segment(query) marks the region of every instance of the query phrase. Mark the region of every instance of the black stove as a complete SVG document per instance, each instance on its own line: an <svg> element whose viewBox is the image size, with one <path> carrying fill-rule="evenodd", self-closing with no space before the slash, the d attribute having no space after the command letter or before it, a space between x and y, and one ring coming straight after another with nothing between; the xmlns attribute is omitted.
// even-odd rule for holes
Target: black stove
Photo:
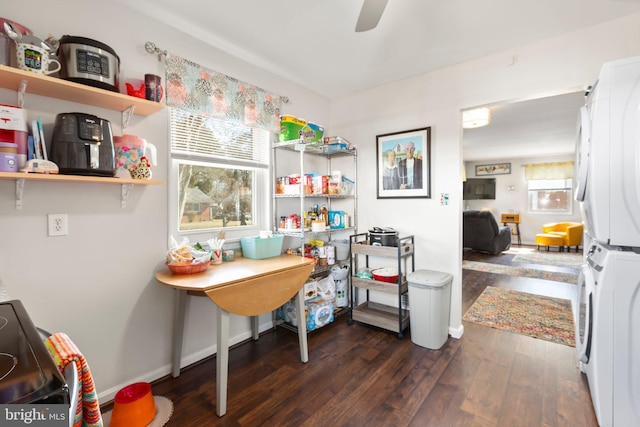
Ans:
<svg viewBox="0 0 640 427"><path fill-rule="evenodd" d="M69 394L68 387L63 376L57 368L50 354L20 300L0 302L0 404L69 404Z"/></svg>

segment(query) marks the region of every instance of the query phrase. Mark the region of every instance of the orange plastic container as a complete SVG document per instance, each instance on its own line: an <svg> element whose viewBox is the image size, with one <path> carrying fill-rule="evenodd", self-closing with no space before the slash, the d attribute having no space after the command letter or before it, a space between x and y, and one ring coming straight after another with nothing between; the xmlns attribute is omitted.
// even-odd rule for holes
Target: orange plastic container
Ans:
<svg viewBox="0 0 640 427"><path fill-rule="evenodd" d="M151 384L144 382L139 382L127 386L122 389L115 395L110 427L143 427L148 425L154 418L156 414L155 402L151 390Z"/></svg>

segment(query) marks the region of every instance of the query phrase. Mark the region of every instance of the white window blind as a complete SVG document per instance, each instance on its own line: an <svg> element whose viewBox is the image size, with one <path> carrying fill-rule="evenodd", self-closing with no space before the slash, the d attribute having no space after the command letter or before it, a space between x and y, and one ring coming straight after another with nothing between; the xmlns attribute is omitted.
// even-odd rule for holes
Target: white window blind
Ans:
<svg viewBox="0 0 640 427"><path fill-rule="evenodd" d="M263 168L268 168L268 158L270 139L270 132L260 129L225 120L212 117L206 117L175 108L170 108L170 117L171 151L172 157L193 160L197 160L220 163L237 166L245 166Z"/></svg>

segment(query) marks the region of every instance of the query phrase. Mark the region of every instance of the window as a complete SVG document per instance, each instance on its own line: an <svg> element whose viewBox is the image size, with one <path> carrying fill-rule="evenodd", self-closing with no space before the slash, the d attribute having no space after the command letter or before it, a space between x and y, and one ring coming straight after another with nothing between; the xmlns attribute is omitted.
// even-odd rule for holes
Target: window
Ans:
<svg viewBox="0 0 640 427"><path fill-rule="evenodd" d="M206 233L211 238L213 230L231 232L231 237L255 233L260 224L263 203L260 195L267 194L266 173L270 132L215 118L201 116L177 109L170 109L170 132L173 182L177 184L171 205L173 222L177 231L182 234Z"/></svg>
<svg viewBox="0 0 640 427"><path fill-rule="evenodd" d="M257 229L269 228L269 197L270 181L268 177L270 143L274 132L278 132L280 111L287 98L207 68L173 54L166 54L166 101L169 108L171 157L169 204L170 233L190 234L189 239L209 239L224 230L226 240L257 233Z"/></svg>
<svg viewBox="0 0 640 427"><path fill-rule="evenodd" d="M557 180L528 180L528 198L529 212L534 213L559 213L572 214L573 197L572 196L572 179L561 179Z"/></svg>
<svg viewBox="0 0 640 427"><path fill-rule="evenodd" d="M252 170L236 168L225 168L178 161L180 184L178 190L179 205L178 203L178 231L184 231L236 227L253 226L252 214L255 210L253 191L255 180L255 174Z"/></svg>

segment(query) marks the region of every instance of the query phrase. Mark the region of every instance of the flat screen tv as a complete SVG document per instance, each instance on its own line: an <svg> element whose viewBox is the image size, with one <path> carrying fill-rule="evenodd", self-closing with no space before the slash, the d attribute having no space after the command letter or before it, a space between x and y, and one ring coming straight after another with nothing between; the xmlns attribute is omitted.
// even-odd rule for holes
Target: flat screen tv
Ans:
<svg viewBox="0 0 640 427"><path fill-rule="evenodd" d="M494 200L496 197L496 178L469 178L464 182L463 191L463 200Z"/></svg>

